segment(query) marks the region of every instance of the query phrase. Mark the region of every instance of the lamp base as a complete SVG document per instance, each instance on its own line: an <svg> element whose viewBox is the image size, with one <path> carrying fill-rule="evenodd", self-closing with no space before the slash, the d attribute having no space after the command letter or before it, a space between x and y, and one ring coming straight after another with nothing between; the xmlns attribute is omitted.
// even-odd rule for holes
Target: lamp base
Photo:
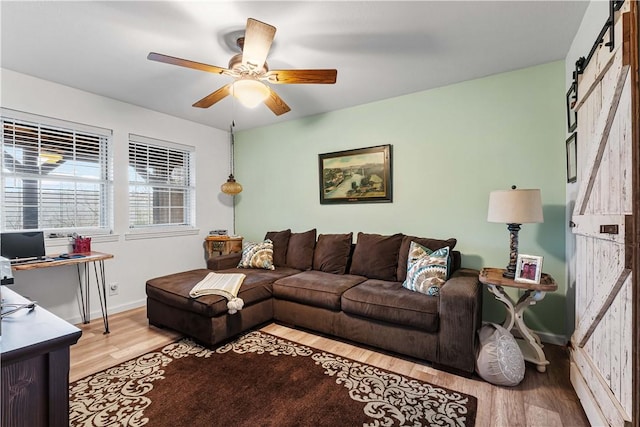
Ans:
<svg viewBox="0 0 640 427"><path fill-rule="evenodd" d="M518 252L518 233L520 229L520 224L511 223L506 225L510 233L510 252L509 263L506 268L503 274L503 277L511 279L515 278L517 260Z"/></svg>

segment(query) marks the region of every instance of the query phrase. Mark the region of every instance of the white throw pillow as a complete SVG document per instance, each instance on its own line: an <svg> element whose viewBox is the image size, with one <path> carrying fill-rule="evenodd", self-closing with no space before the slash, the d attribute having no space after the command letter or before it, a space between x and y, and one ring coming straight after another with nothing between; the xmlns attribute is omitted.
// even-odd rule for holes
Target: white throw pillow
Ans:
<svg viewBox="0 0 640 427"><path fill-rule="evenodd" d="M516 386L524 379L525 367L523 355L514 337L506 329L499 325L491 323L485 323L478 332L479 336L480 345L477 358L476 369L480 377L486 381L496 385L509 386Z"/></svg>

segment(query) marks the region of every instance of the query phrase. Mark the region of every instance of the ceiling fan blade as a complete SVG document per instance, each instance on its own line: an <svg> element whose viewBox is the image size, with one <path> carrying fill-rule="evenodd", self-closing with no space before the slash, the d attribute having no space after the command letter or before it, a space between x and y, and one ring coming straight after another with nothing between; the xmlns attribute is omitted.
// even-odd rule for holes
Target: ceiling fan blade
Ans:
<svg viewBox="0 0 640 427"><path fill-rule="evenodd" d="M224 68L206 64L170 56L153 52L149 52L147 59L159 62L180 66L212 73L217 74L226 74L233 75L231 70Z"/></svg>
<svg viewBox="0 0 640 427"><path fill-rule="evenodd" d="M274 90L270 89L270 95L264 102L267 106L274 114L278 116L288 112L291 110L290 108Z"/></svg>
<svg viewBox="0 0 640 427"><path fill-rule="evenodd" d="M272 70L264 74L262 78L273 84L333 84L336 82L337 74L337 70L333 69L313 69L309 70Z"/></svg>
<svg viewBox="0 0 640 427"><path fill-rule="evenodd" d="M210 94L193 104L193 107L208 108L225 97L230 95L232 83L229 83Z"/></svg>
<svg viewBox="0 0 640 427"><path fill-rule="evenodd" d="M258 72L262 70L275 35L276 29L275 27L257 20L249 18L247 22L242 53L242 62L247 68Z"/></svg>

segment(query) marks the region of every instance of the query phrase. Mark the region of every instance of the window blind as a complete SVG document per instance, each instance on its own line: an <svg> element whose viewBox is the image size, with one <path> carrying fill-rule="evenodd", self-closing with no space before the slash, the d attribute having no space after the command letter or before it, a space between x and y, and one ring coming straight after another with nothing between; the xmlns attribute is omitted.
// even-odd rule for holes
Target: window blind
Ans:
<svg viewBox="0 0 640 427"><path fill-rule="evenodd" d="M193 158L196 150L192 147L133 134L129 134L129 228L138 228L156 226L194 226L194 221L194 163Z"/></svg>
<svg viewBox="0 0 640 427"><path fill-rule="evenodd" d="M105 129L4 109L1 118L2 124L1 195L2 205L0 209L2 230L42 229L47 230L63 230L103 232L110 231L112 178L110 169L109 150L111 131Z"/></svg>

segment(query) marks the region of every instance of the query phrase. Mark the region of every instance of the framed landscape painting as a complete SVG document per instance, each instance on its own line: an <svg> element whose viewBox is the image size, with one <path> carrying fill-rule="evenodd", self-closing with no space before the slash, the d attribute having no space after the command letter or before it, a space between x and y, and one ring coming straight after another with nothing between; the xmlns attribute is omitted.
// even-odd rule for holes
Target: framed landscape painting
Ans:
<svg viewBox="0 0 640 427"><path fill-rule="evenodd" d="M392 202L392 178L391 145L377 146L323 154L319 155L320 204L328 204L368 203L381 202Z"/></svg>

